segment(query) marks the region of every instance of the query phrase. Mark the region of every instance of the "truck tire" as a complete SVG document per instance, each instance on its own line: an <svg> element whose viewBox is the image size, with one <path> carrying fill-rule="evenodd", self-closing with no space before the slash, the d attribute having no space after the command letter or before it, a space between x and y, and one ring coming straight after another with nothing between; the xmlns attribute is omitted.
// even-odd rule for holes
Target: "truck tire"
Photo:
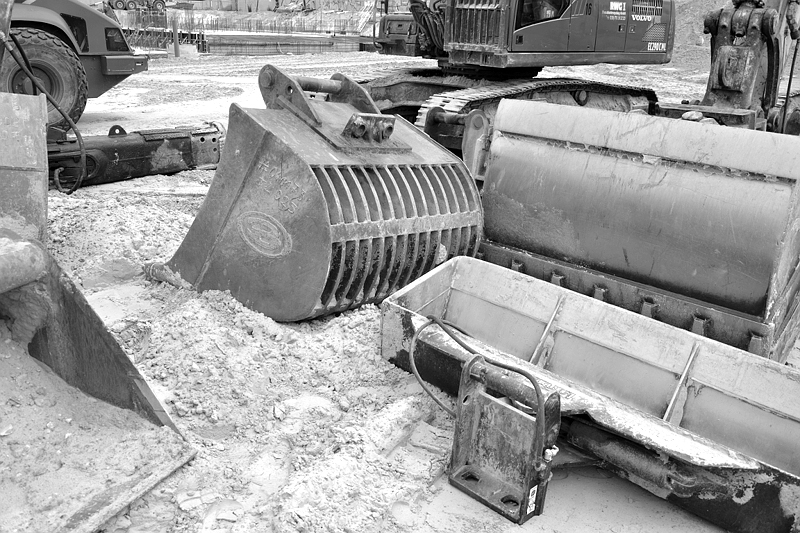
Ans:
<svg viewBox="0 0 800 533"><path fill-rule="evenodd" d="M126 4L127 10L136 10L139 6L139 5L136 1L132 0L128 0Z"/></svg>
<svg viewBox="0 0 800 533"><path fill-rule="evenodd" d="M11 33L15 36L30 62L35 76L40 80L45 89L73 121L77 122L85 109L88 96L88 83L84 68L80 60L73 50L59 38L43 30L24 28L12 28ZM17 64L10 54L6 53L0 66L0 92L8 92L22 94L34 94L34 85ZM66 127L67 123L53 105L48 102L48 125Z"/></svg>
<svg viewBox="0 0 800 533"><path fill-rule="evenodd" d="M164 0L154 0L152 4L152 10L156 11L161 12L165 11L166 7L166 4Z"/></svg>
<svg viewBox="0 0 800 533"><path fill-rule="evenodd" d="M114 0L113 5L114 9L121 10L125 10L126 7L125 0Z"/></svg>

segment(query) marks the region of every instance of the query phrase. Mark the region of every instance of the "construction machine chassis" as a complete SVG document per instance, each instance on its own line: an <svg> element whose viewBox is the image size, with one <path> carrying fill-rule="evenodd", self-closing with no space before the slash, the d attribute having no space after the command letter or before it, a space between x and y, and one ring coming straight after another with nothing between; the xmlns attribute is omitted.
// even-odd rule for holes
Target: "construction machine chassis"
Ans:
<svg viewBox="0 0 800 533"><path fill-rule="evenodd" d="M479 110L486 114L490 126L500 99L540 100L566 105L612 110L624 112L638 108L645 109L657 103L657 96L652 89L616 84L611 84L564 78L534 78L490 81L482 78L478 79L462 76L448 76L438 69L418 69L399 72L393 75L362 82L383 114L399 114L417 126L442 145L460 155L464 133L464 122L430 120L430 110L440 109L448 113L464 117L472 111Z"/></svg>
<svg viewBox="0 0 800 533"><path fill-rule="evenodd" d="M24 52L28 55L35 74L44 82L45 87L75 122L79 119L86 105L86 99L100 96L132 74L147 70L148 56L134 54L125 39L118 22L77 0L36 0L32 2L16 3L11 18L11 33L17 37ZM22 94L36 94L35 89L10 54L6 54L0 68L0 91ZM60 114L49 104L48 121L50 125L66 125Z"/></svg>

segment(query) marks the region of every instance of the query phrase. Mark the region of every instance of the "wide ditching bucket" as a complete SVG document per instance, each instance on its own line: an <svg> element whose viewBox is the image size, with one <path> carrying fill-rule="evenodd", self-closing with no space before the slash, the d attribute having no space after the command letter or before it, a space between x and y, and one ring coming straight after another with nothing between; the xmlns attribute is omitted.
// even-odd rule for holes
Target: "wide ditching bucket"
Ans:
<svg viewBox="0 0 800 533"><path fill-rule="evenodd" d="M47 111L44 96L0 94L0 117L12 117L0 131L0 177L5 191L0 200L0 473L0 492L3 496L0 517L5 531L92 532L193 457L195 453L180 435L141 375L68 276L64 273L39 241L46 239L47 165L45 130Z"/></svg>
<svg viewBox="0 0 800 533"><path fill-rule="evenodd" d="M562 419L559 443L574 447L600 460L602 466L662 498L735 533L788 533L797 529L800 506L800 456L796 442L800 436L800 371L674 327L541 280L473 258L454 258L385 300L382 305L382 355L407 370L414 339L414 361L421 377L455 395L463 368L468 370L475 352L486 360L472 376L497 396L536 410L539 395L525 375L534 376L545 399L552 393L560 394ZM497 467L502 454L479 453L487 447L472 441L469 463L484 473L456 480L462 489L478 494L486 493L480 486L493 487L489 503L520 504L496 478L513 479L513 469ZM534 424L507 427L503 416L475 421L485 428L474 437L495 443L495 434L524 434L534 431ZM452 338L428 319L440 319L457 331ZM458 397L459 418L470 398ZM455 342L455 338L472 348L470 352ZM497 448L508 451L513 440ZM530 464L514 465L524 471Z"/></svg>
<svg viewBox="0 0 800 533"><path fill-rule="evenodd" d="M485 170L483 195L486 240L481 248L486 259L745 350L785 362L799 332L796 296L800 281L800 211L797 182L800 177L800 143L796 137L696 122L527 101L503 100L498 110Z"/></svg>
<svg viewBox="0 0 800 533"><path fill-rule="evenodd" d="M482 210L478 191L463 163L402 118L382 115L364 89L345 76L335 75L329 80L290 77L268 64L259 74L259 84L267 109L244 109L236 105L231 106L225 149L207 196L189 232L168 266L199 290L227 290L243 304L280 321L296 321L345 310L382 299L451 256L476 254L482 229ZM306 90L318 96L310 99Z"/></svg>

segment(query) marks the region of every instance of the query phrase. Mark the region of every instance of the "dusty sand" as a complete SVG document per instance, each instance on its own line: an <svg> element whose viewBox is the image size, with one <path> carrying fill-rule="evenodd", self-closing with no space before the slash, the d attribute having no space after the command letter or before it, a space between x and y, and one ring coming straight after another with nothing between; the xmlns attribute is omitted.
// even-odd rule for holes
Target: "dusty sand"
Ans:
<svg viewBox="0 0 800 533"><path fill-rule="evenodd" d="M0 330L0 494L4 495L0 509L0 531L12 533L58 531L68 526L69 519L95 499L105 500L110 495L105 491L119 484L133 485L161 472L166 467L170 473L188 451L181 437L169 428L156 426L130 411L117 408L82 393L64 382L47 367L28 355L27 350Z"/></svg>

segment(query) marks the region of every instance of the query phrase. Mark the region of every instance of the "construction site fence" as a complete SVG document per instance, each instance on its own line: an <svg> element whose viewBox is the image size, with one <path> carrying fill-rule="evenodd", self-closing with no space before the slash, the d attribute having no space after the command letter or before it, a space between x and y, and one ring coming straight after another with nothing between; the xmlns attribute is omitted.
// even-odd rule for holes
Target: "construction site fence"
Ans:
<svg viewBox="0 0 800 533"><path fill-rule="evenodd" d="M136 49L151 50L167 50L168 47L174 44L174 39L172 30L168 30L161 28L147 28L143 29L122 29L129 44ZM198 52L203 53L209 52L208 42L204 32L193 32L179 31L178 36L178 40L179 44L190 44L196 46Z"/></svg>
<svg viewBox="0 0 800 533"><path fill-rule="evenodd" d="M234 12L217 14L198 13L188 10L169 10L163 13L151 11L118 11L117 15L123 28L130 34L135 36L136 32L159 31L172 31L173 20L177 20L178 31L187 34L232 33L279 33L283 34L302 33L337 35L358 35L370 21L372 16L371 10L363 9L357 12L327 13L316 11L301 13L275 13L269 18L264 18L238 15Z"/></svg>
<svg viewBox="0 0 800 533"><path fill-rule="evenodd" d="M359 51L360 42L356 39L346 39L307 41L286 39L288 40L256 42L241 42L228 39L211 40L208 45L209 52L215 55L244 55L253 56L316 54L347 52Z"/></svg>
<svg viewBox="0 0 800 533"><path fill-rule="evenodd" d="M320 31L321 26L310 17L279 20L241 20L237 26L228 25L239 30L225 30L219 19L204 20L193 17L181 17L166 13L141 11L128 14L121 22L130 45L141 50L167 50L174 44L173 22L177 22L177 37L179 44L187 44L195 46L198 52L219 55L269 55L341 52L359 51L360 46L358 32L352 31L352 24L343 19L328 21L329 31Z"/></svg>

